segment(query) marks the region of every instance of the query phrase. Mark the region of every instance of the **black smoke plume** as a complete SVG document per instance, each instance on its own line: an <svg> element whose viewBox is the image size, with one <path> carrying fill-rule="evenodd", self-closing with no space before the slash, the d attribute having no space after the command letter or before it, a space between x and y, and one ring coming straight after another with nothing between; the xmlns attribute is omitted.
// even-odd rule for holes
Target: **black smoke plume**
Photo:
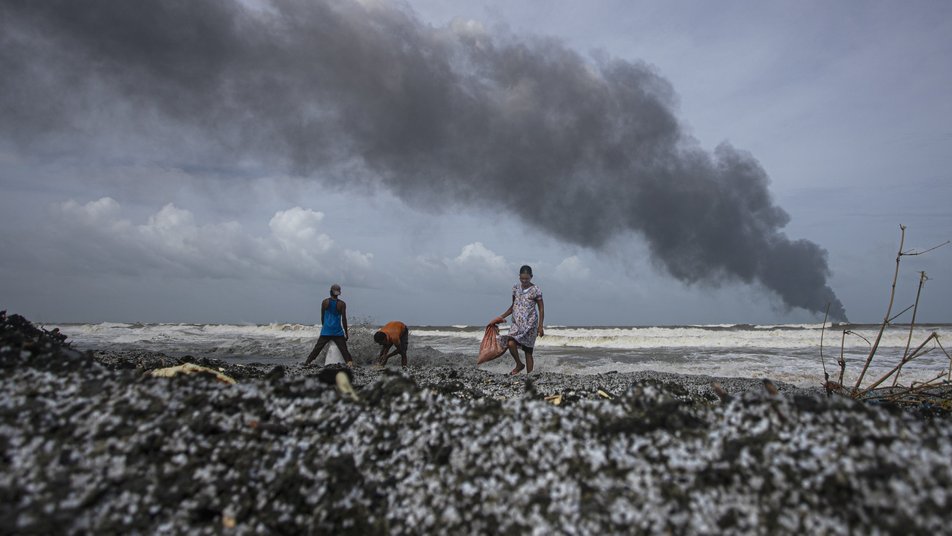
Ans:
<svg viewBox="0 0 952 536"><path fill-rule="evenodd" d="M829 273L825 251L810 241L789 239L782 231L789 217L771 198L766 173L752 156L725 143L708 153L684 132L673 112L675 96L669 83L645 64L606 57L584 57L555 39L517 35L460 21L439 28L422 23L403 5L380 1L278 0L256 4L231 0L3 0L0 4L0 133L11 142L26 146L53 134L109 127L95 124L95 115L116 107L137 111L123 117L149 116L190 132L198 132L215 147L265 160L278 159L294 172L310 176L344 175L351 180L383 185L410 204L480 204L508 210L532 226L570 243L600 249L610 240L635 231L645 238L656 263L683 282L711 284L734 280L761 285L777 293L788 306L820 312L831 302L831 318L845 320L845 311L826 281Z"/></svg>

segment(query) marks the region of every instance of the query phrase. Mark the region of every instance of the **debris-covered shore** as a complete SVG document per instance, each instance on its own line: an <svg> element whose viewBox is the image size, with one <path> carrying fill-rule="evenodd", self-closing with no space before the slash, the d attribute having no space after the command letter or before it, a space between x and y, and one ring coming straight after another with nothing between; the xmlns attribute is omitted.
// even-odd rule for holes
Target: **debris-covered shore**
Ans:
<svg viewBox="0 0 952 536"><path fill-rule="evenodd" d="M359 400L343 397L318 368L242 366L201 358L186 359L142 352L98 353L72 351L60 335L37 329L19 315L0 316L0 528L13 533L356 533L866 533L870 532L935 533L948 531L952 470L952 428L946 417L927 417L778 384L654 373L565 376L542 373L527 381L466 367L412 367L407 371L358 367L350 380ZM233 386L202 373L165 378L153 377L146 372L186 361L212 368L238 381Z"/></svg>

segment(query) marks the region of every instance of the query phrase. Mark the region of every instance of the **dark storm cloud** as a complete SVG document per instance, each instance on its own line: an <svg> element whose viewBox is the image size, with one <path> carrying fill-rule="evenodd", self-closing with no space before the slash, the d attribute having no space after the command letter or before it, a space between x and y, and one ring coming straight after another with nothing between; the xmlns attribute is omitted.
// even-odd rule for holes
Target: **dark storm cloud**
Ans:
<svg viewBox="0 0 952 536"><path fill-rule="evenodd" d="M330 175L382 185L413 205L465 204L512 212L529 224L568 242L598 249L634 230L645 238L657 263L681 281L705 284L734 280L765 285L790 305L821 312L829 301L833 318L845 318L842 306L827 284L826 252L810 241L791 241L782 231L789 216L771 200L766 173L750 155L725 144L707 153L684 133L673 111L676 99L670 84L645 64L603 57L586 58L553 39L515 35L460 21L438 29L419 22L409 10L389 3L279 0L253 10L232 1L5 1L0 12L3 136L28 148L53 134L114 128L94 120L116 106L156 115L177 128L202 133L212 147L265 160L279 160L296 173Z"/></svg>

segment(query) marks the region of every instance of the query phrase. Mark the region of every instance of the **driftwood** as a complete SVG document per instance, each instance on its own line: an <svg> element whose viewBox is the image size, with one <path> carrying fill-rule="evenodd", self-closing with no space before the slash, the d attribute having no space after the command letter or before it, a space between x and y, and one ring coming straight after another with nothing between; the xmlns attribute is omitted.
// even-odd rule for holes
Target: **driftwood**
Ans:
<svg viewBox="0 0 952 536"><path fill-rule="evenodd" d="M903 363L907 361L908 352L911 341L916 319L919 302L923 285L927 278L925 271L920 271L920 279L917 291L916 300L914 304L912 318L910 322L909 331L902 358L896 372L893 382L893 386L897 386ZM937 335L934 332L933 335Z"/></svg>
<svg viewBox="0 0 952 536"><path fill-rule="evenodd" d="M838 363L840 367L839 385L842 386L844 381L845 369L846 363L844 355L845 345L845 339L846 335L854 335L864 340L870 346L870 341L860 334L850 330L843 330L841 340L840 358Z"/></svg>
<svg viewBox="0 0 952 536"><path fill-rule="evenodd" d="M821 330L820 348L820 352L821 364L823 368L825 382L828 383L829 381L829 375L826 369L825 364L825 360L823 354L823 345L825 329L826 322L828 318L828 315L831 304L827 302L827 305Z"/></svg>
<svg viewBox="0 0 952 536"><path fill-rule="evenodd" d="M890 376L897 375L899 371L904 364L921 355L925 354L920 352L927 343L938 338L938 334L934 332L920 345L913 353L903 357L899 363L882 377L866 388L864 391L872 390L887 380Z"/></svg>
<svg viewBox="0 0 952 536"><path fill-rule="evenodd" d="M896 265L890 295L889 304L884 319L874 343L872 345L866 361L853 389L854 397L857 393L868 368L878 347L885 329L890 321L890 314L894 301L896 284L898 277L904 242L906 226L900 224L901 236L899 248L896 258Z"/></svg>
<svg viewBox="0 0 952 536"><path fill-rule="evenodd" d="M831 382L827 373L822 349L826 315L821 333L821 346L820 351L825 380L825 386L828 393L836 393L868 401L879 401L902 405L929 405L952 413L952 355L942 346L938 333L934 331L914 349L910 352L911 344L923 287L928 278L925 272L919 272L919 284L914 303L891 317L902 256L922 255L950 243L946 242L922 251L915 250L903 251L906 227L900 224L901 235L888 306L875 340L871 342L860 334L845 328L842 333L839 363L840 370L838 382ZM897 318L911 309L912 313L906 344L898 363L883 375L867 386L863 387L863 380L876 354L886 328ZM907 363L936 349L940 349L949 360L949 366L927 381L914 381L905 387L899 384L902 369ZM844 355L846 335L855 335L866 341L870 349L853 387L848 390L844 387L846 363ZM891 379L891 385L883 387Z"/></svg>

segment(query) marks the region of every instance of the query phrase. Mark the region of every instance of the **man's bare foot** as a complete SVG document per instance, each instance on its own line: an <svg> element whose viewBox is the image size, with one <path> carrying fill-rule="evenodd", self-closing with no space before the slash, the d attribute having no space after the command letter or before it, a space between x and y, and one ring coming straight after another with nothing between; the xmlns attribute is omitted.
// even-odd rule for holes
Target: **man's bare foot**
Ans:
<svg viewBox="0 0 952 536"><path fill-rule="evenodd" d="M510 376L514 376L520 373L525 367L522 363L518 363L514 369L509 373Z"/></svg>
<svg viewBox="0 0 952 536"><path fill-rule="evenodd" d="M354 366L354 362L352 361L348 361L347 360L346 365L349 368L353 368Z"/></svg>
<svg viewBox="0 0 952 536"><path fill-rule="evenodd" d="M534 367L534 361L532 355L528 354L527 353L525 357L526 363L526 370L527 374L532 372L532 371Z"/></svg>

